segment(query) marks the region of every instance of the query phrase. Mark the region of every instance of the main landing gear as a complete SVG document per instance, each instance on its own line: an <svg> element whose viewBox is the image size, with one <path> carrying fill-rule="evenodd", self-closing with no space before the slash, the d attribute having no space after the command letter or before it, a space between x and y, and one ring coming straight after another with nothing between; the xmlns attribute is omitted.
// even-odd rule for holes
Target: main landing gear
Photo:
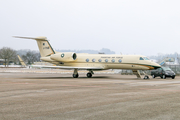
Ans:
<svg viewBox="0 0 180 120"><path fill-rule="evenodd" d="M73 78L78 78L79 77L78 70L79 69L74 69ZM87 72L87 77L90 78L93 76L91 75L95 73L91 70L89 70L88 74Z"/></svg>
<svg viewBox="0 0 180 120"><path fill-rule="evenodd" d="M73 74L73 78L78 78L79 76L79 74Z"/></svg>
<svg viewBox="0 0 180 120"><path fill-rule="evenodd" d="M89 78L93 77L92 76L92 73L89 73L88 71L87 76Z"/></svg>
<svg viewBox="0 0 180 120"><path fill-rule="evenodd" d="M73 78L78 78L79 77L78 70L79 69L74 69Z"/></svg>
<svg viewBox="0 0 180 120"><path fill-rule="evenodd" d="M93 76L91 75L95 73L91 70L89 70L88 74L87 72L87 77L90 78Z"/></svg>

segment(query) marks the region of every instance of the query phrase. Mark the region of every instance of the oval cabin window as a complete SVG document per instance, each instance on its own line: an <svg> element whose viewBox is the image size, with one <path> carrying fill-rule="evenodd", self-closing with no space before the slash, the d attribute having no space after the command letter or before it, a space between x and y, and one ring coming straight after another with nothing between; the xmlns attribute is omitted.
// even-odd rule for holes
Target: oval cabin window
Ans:
<svg viewBox="0 0 180 120"><path fill-rule="evenodd" d="M95 59L92 59L92 62L95 62Z"/></svg>
<svg viewBox="0 0 180 120"><path fill-rule="evenodd" d="M86 62L89 62L89 59L86 59Z"/></svg>
<svg viewBox="0 0 180 120"><path fill-rule="evenodd" d="M103 60L99 59L98 61L101 62Z"/></svg>

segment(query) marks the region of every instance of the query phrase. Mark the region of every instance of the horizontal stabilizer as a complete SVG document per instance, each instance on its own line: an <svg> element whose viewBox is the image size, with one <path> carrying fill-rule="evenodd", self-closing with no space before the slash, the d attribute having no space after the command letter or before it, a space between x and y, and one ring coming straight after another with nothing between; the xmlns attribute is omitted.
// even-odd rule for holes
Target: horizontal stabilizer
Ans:
<svg viewBox="0 0 180 120"><path fill-rule="evenodd" d="M18 36L14 36L12 37L18 38L27 39L31 39L36 40L36 41L38 45L41 56L41 57L45 57L49 56L56 53L54 52L56 51L54 51L46 37L24 37Z"/></svg>
<svg viewBox="0 0 180 120"><path fill-rule="evenodd" d="M37 38L30 37L26 37L16 36L12 36L16 38L28 39L32 39L36 40L47 41L47 37L35 37Z"/></svg>

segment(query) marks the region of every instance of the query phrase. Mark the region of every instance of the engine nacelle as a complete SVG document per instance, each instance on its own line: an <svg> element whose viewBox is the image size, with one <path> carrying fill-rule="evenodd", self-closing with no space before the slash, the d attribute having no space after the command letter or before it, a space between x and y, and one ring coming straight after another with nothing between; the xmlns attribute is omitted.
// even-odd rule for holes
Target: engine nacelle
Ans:
<svg viewBox="0 0 180 120"><path fill-rule="evenodd" d="M69 52L65 52L63 53L59 53L51 55L50 58L53 60L61 62L68 62L75 61L77 57L76 53Z"/></svg>

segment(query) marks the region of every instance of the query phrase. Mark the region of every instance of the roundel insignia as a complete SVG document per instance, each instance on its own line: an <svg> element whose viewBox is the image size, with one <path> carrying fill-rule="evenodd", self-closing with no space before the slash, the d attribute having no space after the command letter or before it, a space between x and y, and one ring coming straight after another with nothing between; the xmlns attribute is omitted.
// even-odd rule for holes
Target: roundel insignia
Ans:
<svg viewBox="0 0 180 120"><path fill-rule="evenodd" d="M60 55L62 56L61 57L63 58L64 57L64 53Z"/></svg>

